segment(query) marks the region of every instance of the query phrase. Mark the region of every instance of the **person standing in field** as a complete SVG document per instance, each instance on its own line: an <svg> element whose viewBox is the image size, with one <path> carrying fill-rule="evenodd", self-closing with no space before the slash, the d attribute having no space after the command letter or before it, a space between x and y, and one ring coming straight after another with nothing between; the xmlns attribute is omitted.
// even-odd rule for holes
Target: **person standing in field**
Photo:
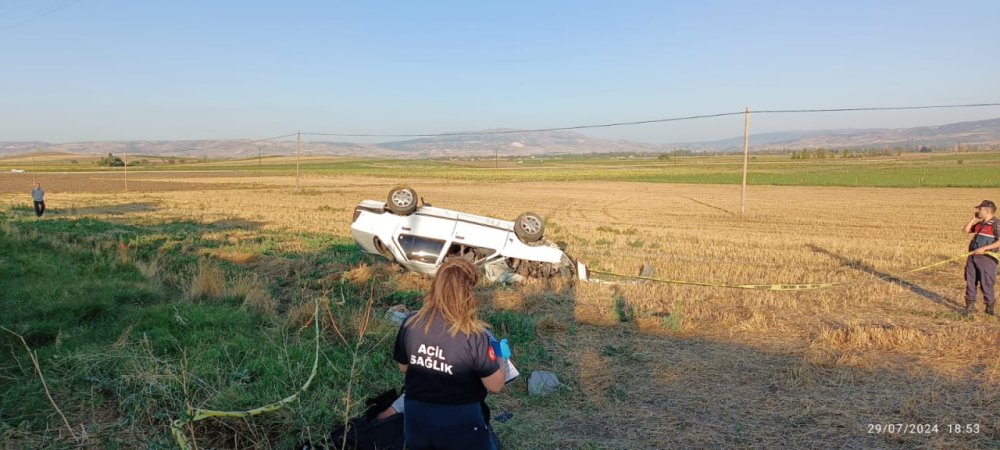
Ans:
<svg viewBox="0 0 1000 450"><path fill-rule="evenodd" d="M405 447L410 450L438 449L473 450L492 450L498 447L486 416L484 400L488 392L498 393L504 387L506 362L493 350L486 332L486 324L477 317L477 300L473 293L479 277L478 271L473 264L462 258L451 258L440 267L421 309L402 324L397 335L393 356L405 376L404 423Z"/></svg>
<svg viewBox="0 0 1000 450"><path fill-rule="evenodd" d="M1000 249L1000 221L995 217L996 205L993 201L983 200L975 209L974 217L965 225L963 232L974 235L968 249L974 253L968 257L965 268L966 290L966 301L965 314L972 313L977 295L977 285L982 291L986 307L985 312L990 315L995 315L995 297L994 286L996 282L996 277L998 262L996 254L986 254Z"/></svg>
<svg viewBox="0 0 1000 450"><path fill-rule="evenodd" d="M33 200L34 209L37 217L41 217L45 213L44 191L41 187L39 183L36 182L31 192Z"/></svg>

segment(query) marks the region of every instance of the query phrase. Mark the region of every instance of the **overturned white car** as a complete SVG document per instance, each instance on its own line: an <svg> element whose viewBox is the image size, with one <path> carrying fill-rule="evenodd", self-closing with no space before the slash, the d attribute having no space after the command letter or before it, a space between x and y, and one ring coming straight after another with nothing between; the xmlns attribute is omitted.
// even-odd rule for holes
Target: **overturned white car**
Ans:
<svg viewBox="0 0 1000 450"><path fill-rule="evenodd" d="M390 191L386 202L365 199L353 210L352 237L365 252L380 255L395 262L410 270L433 277L442 261L450 257L465 257L482 269L485 277L492 282L518 282L527 277L547 278L558 277L586 279L586 267L570 259L557 245L547 242L544 238L544 221L537 213L525 212L512 222L433 207L423 202L412 188L401 184Z"/></svg>

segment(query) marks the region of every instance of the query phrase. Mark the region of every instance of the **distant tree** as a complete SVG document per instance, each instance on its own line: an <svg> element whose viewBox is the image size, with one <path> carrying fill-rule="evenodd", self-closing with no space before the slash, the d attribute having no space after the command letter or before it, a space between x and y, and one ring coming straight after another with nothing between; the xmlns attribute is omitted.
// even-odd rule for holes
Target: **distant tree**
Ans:
<svg viewBox="0 0 1000 450"><path fill-rule="evenodd" d="M111 153L108 153L107 157L102 158L96 163L100 166L113 167L124 167L125 165L122 159L115 156Z"/></svg>
<svg viewBox="0 0 1000 450"><path fill-rule="evenodd" d="M72 164L78 164L79 162L78 160L74 159L69 162Z"/></svg>
<svg viewBox="0 0 1000 450"><path fill-rule="evenodd" d="M932 151L929 147L925 146L921 146L919 150L920 153L931 153Z"/></svg>

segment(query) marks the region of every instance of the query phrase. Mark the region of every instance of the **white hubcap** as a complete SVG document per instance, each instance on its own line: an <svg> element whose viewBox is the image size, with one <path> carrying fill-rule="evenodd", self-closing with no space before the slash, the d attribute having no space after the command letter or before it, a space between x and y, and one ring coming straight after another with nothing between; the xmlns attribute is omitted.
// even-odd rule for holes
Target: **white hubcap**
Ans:
<svg viewBox="0 0 1000 450"><path fill-rule="evenodd" d="M541 224L539 220L535 217L531 216L527 216L522 219L521 228L526 232L530 234L534 234L538 232L541 228Z"/></svg>
<svg viewBox="0 0 1000 450"><path fill-rule="evenodd" d="M405 208L412 204L414 200L413 195L410 191L406 190L400 190L393 193L392 197L392 201L394 205L401 208Z"/></svg>

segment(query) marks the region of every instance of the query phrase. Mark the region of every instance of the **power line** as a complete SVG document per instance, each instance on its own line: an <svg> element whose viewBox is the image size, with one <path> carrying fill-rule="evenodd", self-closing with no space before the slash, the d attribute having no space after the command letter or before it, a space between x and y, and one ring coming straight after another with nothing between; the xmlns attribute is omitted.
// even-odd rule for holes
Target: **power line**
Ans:
<svg viewBox="0 0 1000 450"><path fill-rule="evenodd" d="M331 133L303 132L302 135L319 136L352 137L433 137L456 136L513 134L535 132L560 131L596 128L600 128L657 123L719 117L744 114L741 110L740 112L732 112L712 114L648 120L600 124L531 129L515 130L506 130L475 132L459 132L424 134L349 134Z"/></svg>
<svg viewBox="0 0 1000 450"><path fill-rule="evenodd" d="M761 110L751 111L751 114L772 113L810 113L833 112L868 111L910 110L934 109L953 108L984 107L1000 106L1000 103L979 103L975 104L963 104L941 105L911 106L879 107L836 108L818 109L799 109L777 110Z"/></svg>
<svg viewBox="0 0 1000 450"><path fill-rule="evenodd" d="M561 131L629 126L690 120L723 117L728 116L745 115L745 111L728 112L646 120L545 128L472 132L423 133L411 134L359 134L315 132L303 132L302 135L309 136L352 137L382 137L405 138L500 135L555 131ZM930 109L992 107L1000 106L1000 102L994 103L957 104L939 105L905 106L871 107L826 108L818 109L787 109L753 110L749 114L818 113L864 111L918 110ZM281 137L290 137L292 134Z"/></svg>
<svg viewBox="0 0 1000 450"><path fill-rule="evenodd" d="M297 133L293 133L272 137L253 140L248 141L245 143L254 143L268 141L281 139L296 136Z"/></svg>
<svg viewBox="0 0 1000 450"><path fill-rule="evenodd" d="M4 32L26 24L45 17L83 1L84 0L72 0L68 2L56 7L32 16L20 22L15 23L6 27L0 28L0 32Z"/></svg>

